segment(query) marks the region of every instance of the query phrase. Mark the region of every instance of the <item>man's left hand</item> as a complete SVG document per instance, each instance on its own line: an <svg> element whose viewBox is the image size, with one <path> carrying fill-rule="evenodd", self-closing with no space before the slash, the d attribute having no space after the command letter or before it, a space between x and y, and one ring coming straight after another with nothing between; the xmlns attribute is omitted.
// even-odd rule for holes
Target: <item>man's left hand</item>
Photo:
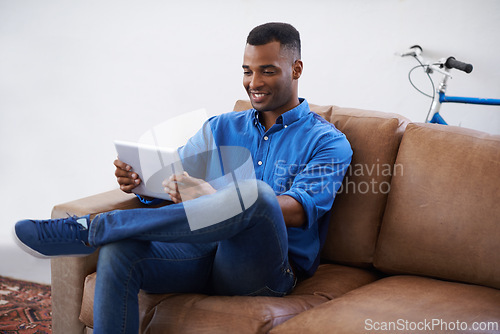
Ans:
<svg viewBox="0 0 500 334"><path fill-rule="evenodd" d="M206 195L212 194L217 191L207 182L203 180L192 177L186 172L182 174L178 175L173 175L168 179L163 182L164 191L170 195L172 201L177 204L182 202L200 197Z"/></svg>

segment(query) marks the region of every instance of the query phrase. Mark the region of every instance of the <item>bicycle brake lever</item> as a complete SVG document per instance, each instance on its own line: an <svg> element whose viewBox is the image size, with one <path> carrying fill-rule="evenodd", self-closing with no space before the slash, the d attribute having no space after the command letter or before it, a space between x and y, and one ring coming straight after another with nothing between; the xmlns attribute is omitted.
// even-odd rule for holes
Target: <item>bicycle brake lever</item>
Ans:
<svg viewBox="0 0 500 334"><path fill-rule="evenodd" d="M400 53L398 54L402 57L409 56L415 57L419 57L422 51L422 48L418 45L414 45L410 47L406 52Z"/></svg>
<svg viewBox="0 0 500 334"><path fill-rule="evenodd" d="M444 62L445 64L446 59L440 59L437 63L428 65L427 67L433 71L435 71L440 73L450 78L451 80L452 76L447 68L444 67ZM442 69L445 68L444 70Z"/></svg>

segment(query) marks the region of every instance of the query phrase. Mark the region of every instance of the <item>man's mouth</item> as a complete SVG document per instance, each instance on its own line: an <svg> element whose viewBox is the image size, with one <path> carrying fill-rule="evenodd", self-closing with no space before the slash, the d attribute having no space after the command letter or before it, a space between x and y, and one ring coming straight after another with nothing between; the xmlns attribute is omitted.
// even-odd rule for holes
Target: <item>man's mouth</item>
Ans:
<svg viewBox="0 0 500 334"><path fill-rule="evenodd" d="M255 92L251 92L251 97L253 101L253 102L258 103L262 102L264 100L267 95L266 93Z"/></svg>

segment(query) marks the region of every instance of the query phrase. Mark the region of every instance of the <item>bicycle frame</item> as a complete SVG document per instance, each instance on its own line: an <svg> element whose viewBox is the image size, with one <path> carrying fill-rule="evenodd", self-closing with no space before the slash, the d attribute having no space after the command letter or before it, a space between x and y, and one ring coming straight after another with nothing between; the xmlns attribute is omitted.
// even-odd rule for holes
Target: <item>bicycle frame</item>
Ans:
<svg viewBox="0 0 500 334"><path fill-rule="evenodd" d="M466 104L489 105L496 105L500 106L500 99L480 98L473 97L451 96L446 96L446 86L447 80L450 75L446 71L438 89L437 90L437 94L434 99L429 115L431 119L427 118L425 122L447 125L447 123L439 113L440 109L442 103L459 103Z"/></svg>

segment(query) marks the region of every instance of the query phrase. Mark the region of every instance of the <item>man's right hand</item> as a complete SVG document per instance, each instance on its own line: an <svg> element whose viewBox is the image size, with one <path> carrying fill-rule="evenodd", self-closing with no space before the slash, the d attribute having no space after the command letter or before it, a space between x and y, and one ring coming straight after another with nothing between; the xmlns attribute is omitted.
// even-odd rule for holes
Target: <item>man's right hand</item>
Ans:
<svg viewBox="0 0 500 334"><path fill-rule="evenodd" d="M117 159L113 162L116 168L115 175L117 177L117 181L119 185L121 190L127 193L129 193L137 186L141 183L141 179L139 178L138 174L132 171L132 167L123 162Z"/></svg>

